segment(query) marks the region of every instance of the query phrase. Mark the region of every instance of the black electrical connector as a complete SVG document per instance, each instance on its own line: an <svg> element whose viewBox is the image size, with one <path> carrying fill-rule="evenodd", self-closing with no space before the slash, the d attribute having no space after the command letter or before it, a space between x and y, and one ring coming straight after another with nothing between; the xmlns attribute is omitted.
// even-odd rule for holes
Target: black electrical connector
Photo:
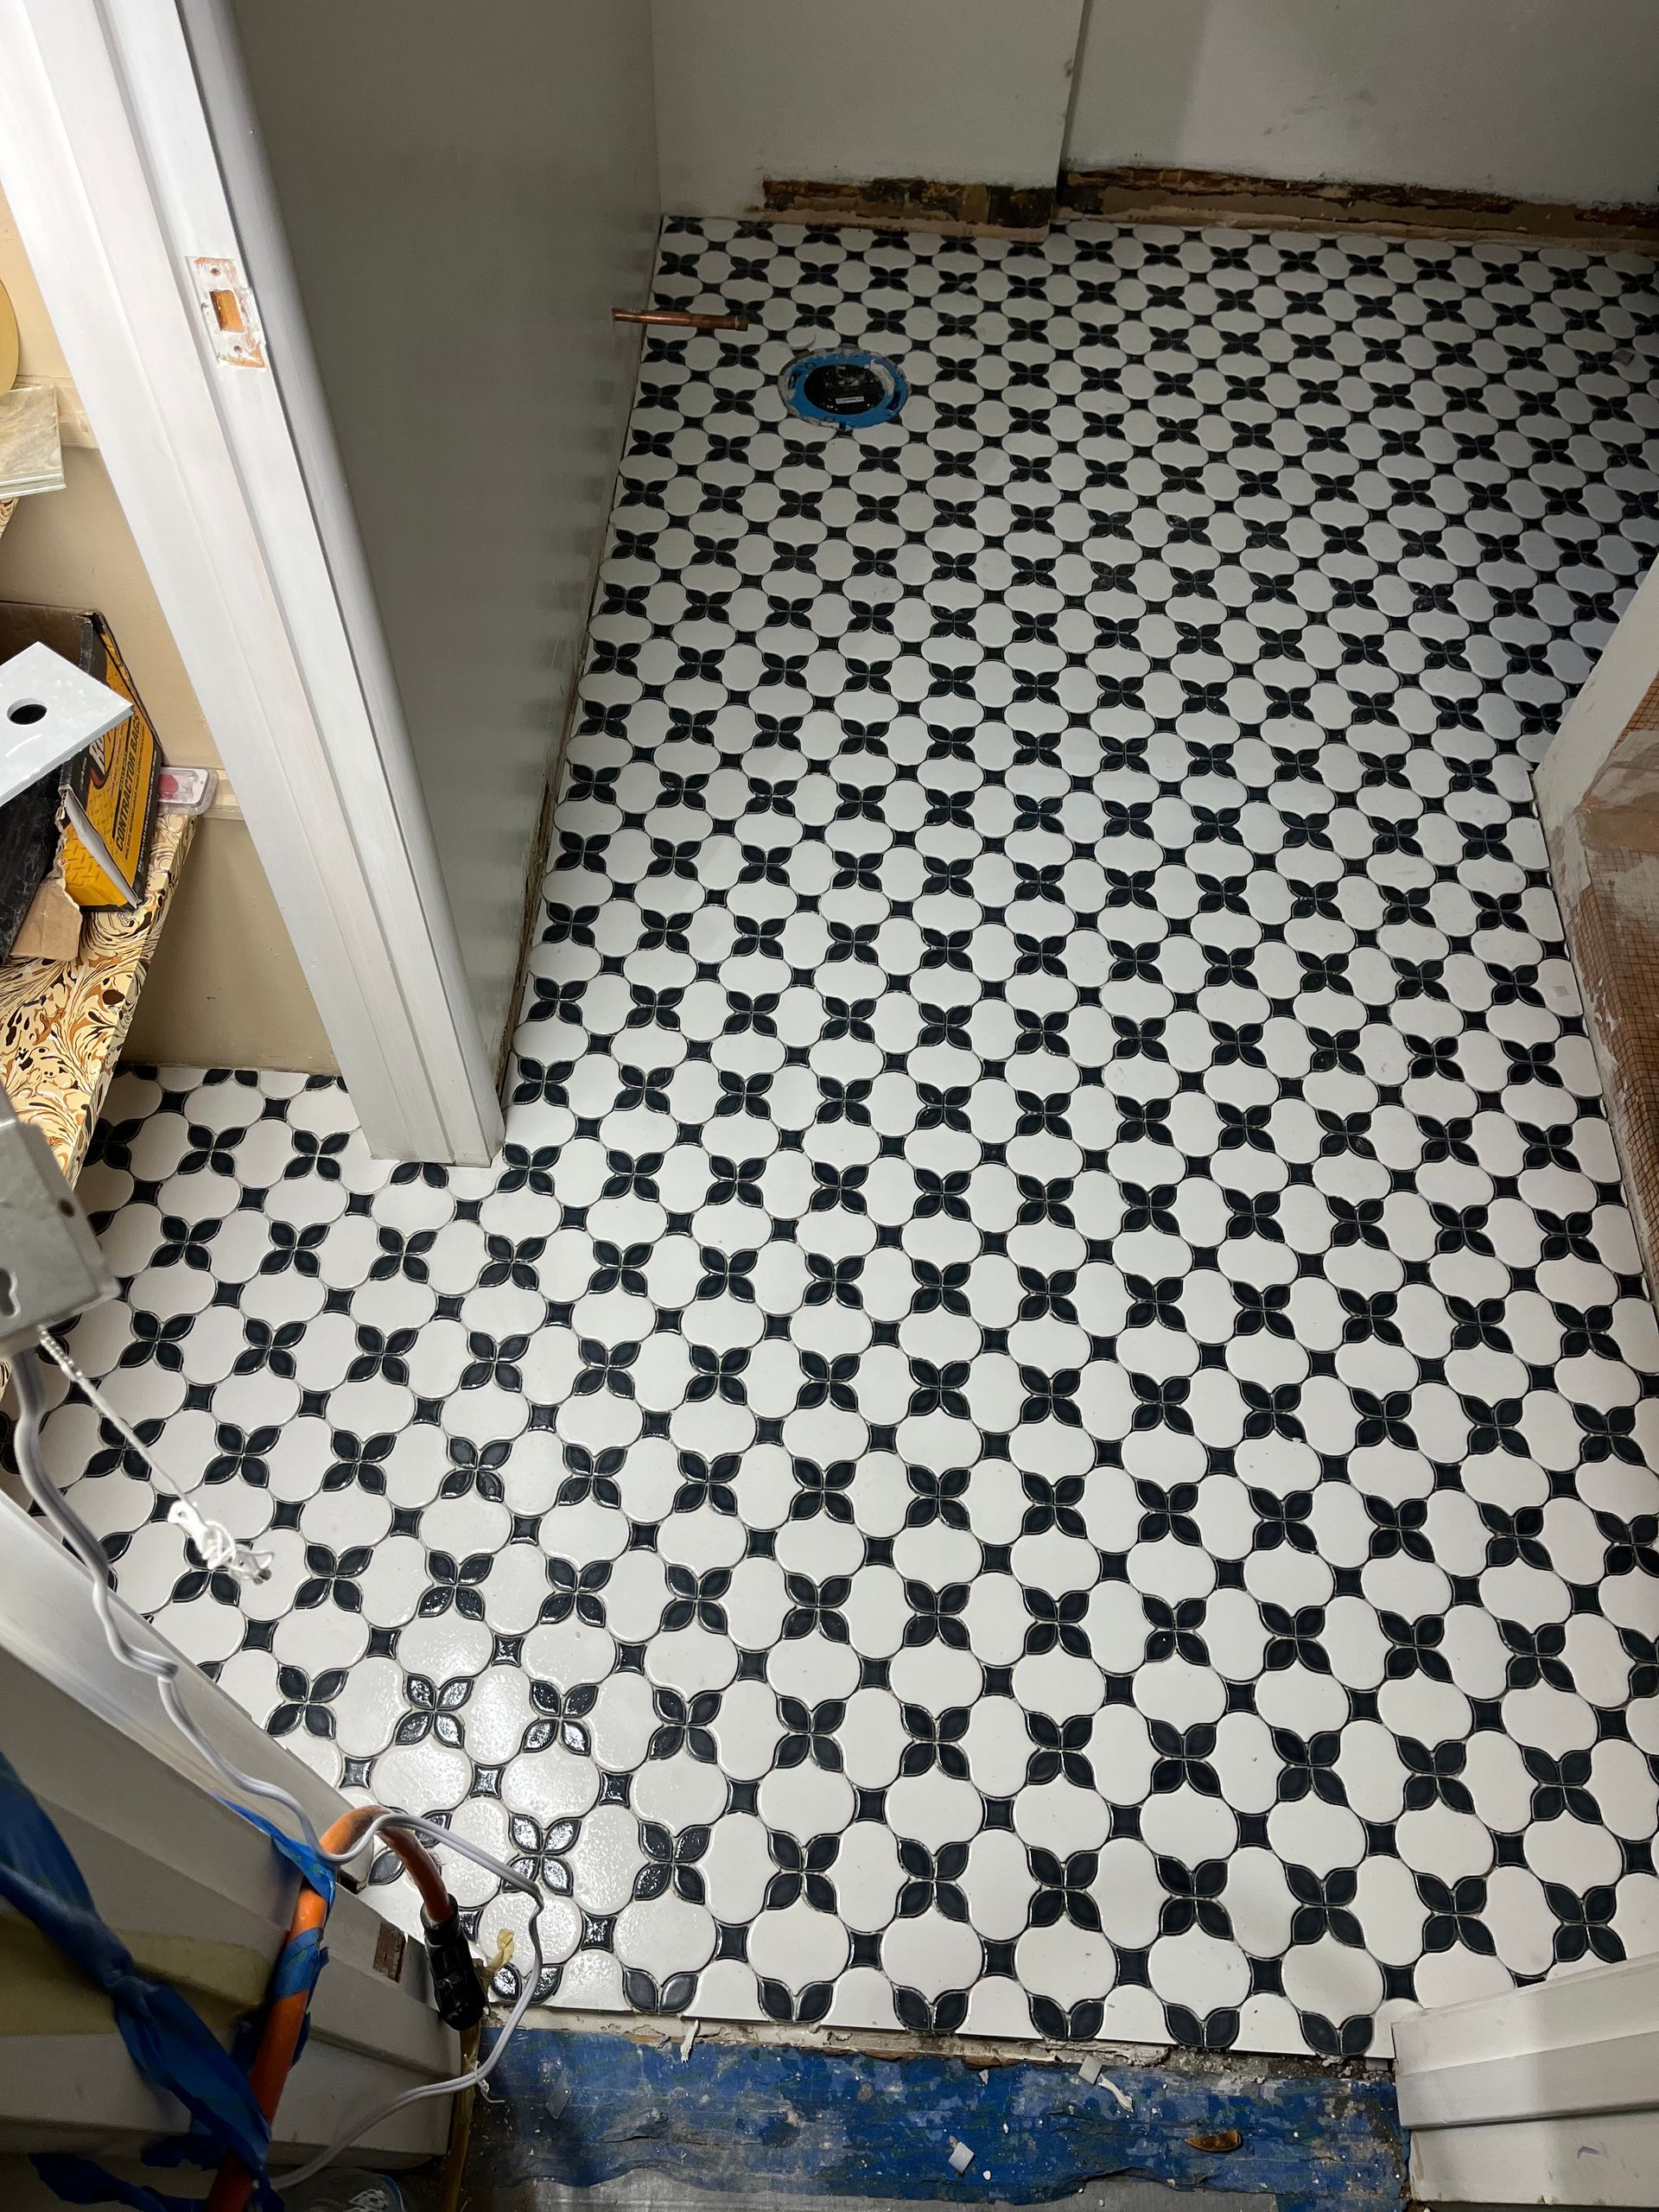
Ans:
<svg viewBox="0 0 1659 2212"><path fill-rule="evenodd" d="M423 1911L422 1926L432 1974L435 2006L446 2025L461 2031L477 2025L484 2015L485 1999L468 1942L453 1901L448 1916L434 1923Z"/></svg>

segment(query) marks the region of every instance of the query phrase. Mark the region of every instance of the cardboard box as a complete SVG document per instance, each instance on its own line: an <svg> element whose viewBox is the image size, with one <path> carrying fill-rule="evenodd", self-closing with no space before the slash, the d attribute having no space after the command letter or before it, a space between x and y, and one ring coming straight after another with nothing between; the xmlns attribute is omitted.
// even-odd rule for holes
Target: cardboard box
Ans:
<svg viewBox="0 0 1659 2212"><path fill-rule="evenodd" d="M44 880L52 871L60 847L59 778L54 772L0 807L0 959L7 957ZM105 655L94 617L67 610L0 601L0 660L9 659L31 645L42 642L91 676L104 678Z"/></svg>
<svg viewBox="0 0 1659 2212"><path fill-rule="evenodd" d="M48 874L35 893L12 942L10 957L16 960L40 959L70 962L79 957L82 912L55 874Z"/></svg>
<svg viewBox="0 0 1659 2212"><path fill-rule="evenodd" d="M162 754L151 724L108 626L98 613L0 601L0 660L41 642L131 702L133 712L115 730L0 810L0 956L63 957L69 926L65 901L88 911L126 908L142 897L156 808Z"/></svg>
<svg viewBox="0 0 1659 2212"><path fill-rule="evenodd" d="M155 734L107 626L93 614L104 656L101 680L132 703L132 712L125 721L66 765L61 784L67 819L61 861L62 880L71 898L84 910L134 906L141 899L156 805L161 756Z"/></svg>

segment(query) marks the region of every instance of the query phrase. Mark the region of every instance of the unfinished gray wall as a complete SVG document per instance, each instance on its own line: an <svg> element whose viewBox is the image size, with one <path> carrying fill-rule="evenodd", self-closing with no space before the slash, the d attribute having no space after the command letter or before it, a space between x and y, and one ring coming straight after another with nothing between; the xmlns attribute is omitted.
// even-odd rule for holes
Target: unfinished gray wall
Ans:
<svg viewBox="0 0 1659 2212"><path fill-rule="evenodd" d="M1015 186L1052 185L1057 171L1084 0L836 0L827 10L812 0L652 0L663 201L669 213L736 216L760 206L764 177L851 181L897 176Z"/></svg>
<svg viewBox="0 0 1659 2212"><path fill-rule="evenodd" d="M1620 203L1659 198L1659 6L1655 0L1092 0L1066 149L1071 167L1185 167L1285 178L1408 184L1582 203Z"/></svg>
<svg viewBox="0 0 1659 2212"><path fill-rule="evenodd" d="M638 338L611 326L610 306L644 301L658 216L649 0L233 0L237 28L480 1019L493 1046L507 1020L530 851L550 753L568 696L637 361Z"/></svg>

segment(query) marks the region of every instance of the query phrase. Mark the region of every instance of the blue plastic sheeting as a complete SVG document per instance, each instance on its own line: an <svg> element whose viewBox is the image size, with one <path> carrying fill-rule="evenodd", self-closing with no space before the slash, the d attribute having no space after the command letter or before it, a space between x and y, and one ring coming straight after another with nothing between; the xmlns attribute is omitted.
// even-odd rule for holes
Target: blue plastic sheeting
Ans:
<svg viewBox="0 0 1659 2212"><path fill-rule="evenodd" d="M270 2128L242 2070L222 2048L192 2006L170 1986L142 1973L122 1939L102 1921L78 1866L56 1828L11 1764L0 1753L0 1898L41 1929L73 1967L111 1999L116 2026L139 2074L183 2105L214 2163L227 2152L238 2156L255 2176L260 2201L274 2204L264 2171ZM36 2165L50 2183L49 2166L62 2163L66 2190L84 2180L83 2161L42 2161Z"/></svg>
<svg viewBox="0 0 1659 2212"><path fill-rule="evenodd" d="M42 2181L67 2204L99 2208L102 2212L113 2206L125 2208L125 2212L200 2212L200 2196L189 2198L161 2193L143 2184L121 2179L92 2160L69 2154L38 2154L31 2161Z"/></svg>
<svg viewBox="0 0 1659 2212"><path fill-rule="evenodd" d="M1110 2066L1107 2071L1134 2107L1126 2112L1103 2083L1085 2085L1073 2066L1016 2063L979 2072L958 2059L929 2056L900 2059L804 2049L696 2046L683 2063L676 2047L645 2046L623 2036L525 2029L505 2052L474 2118L470 2180L501 2192L540 2178L586 2186L639 2169L679 2176L699 2190L1033 2204L1071 2194L1092 2178L1132 2172L1191 2189L1276 2196L1283 2212L1399 2212L1406 2200L1406 2156L1390 2080L1308 2075L1244 2080L1236 2068L1207 2076ZM1242 2135L1240 2148L1221 2155L1195 2151L1186 2139L1231 2129ZM949 2164L952 2137L973 2149L972 2165L959 2177Z"/></svg>
<svg viewBox="0 0 1659 2212"><path fill-rule="evenodd" d="M320 1893L331 1910L337 1893L337 1870L302 1839L295 1837L267 1818L243 1806L221 1798L219 1802L270 1838L279 1854L296 1867L308 1884Z"/></svg>

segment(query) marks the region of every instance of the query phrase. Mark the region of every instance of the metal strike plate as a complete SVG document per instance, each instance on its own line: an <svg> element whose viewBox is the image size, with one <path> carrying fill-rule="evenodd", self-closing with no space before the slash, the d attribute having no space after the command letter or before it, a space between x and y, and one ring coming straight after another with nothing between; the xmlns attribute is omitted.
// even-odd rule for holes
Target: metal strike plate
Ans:
<svg viewBox="0 0 1659 2212"><path fill-rule="evenodd" d="M389 1922L383 1922L378 1932L373 1958L374 1970L395 1983L400 1979L406 1953L407 1941L404 1932Z"/></svg>
<svg viewBox="0 0 1659 2212"><path fill-rule="evenodd" d="M264 340L255 298L239 263L229 257L196 257L191 265L213 353L221 364L231 367L264 369L267 365Z"/></svg>
<svg viewBox="0 0 1659 2212"><path fill-rule="evenodd" d="M0 1108L0 1355L22 1351L33 1344L41 1330L54 1328L116 1293L117 1285L104 1260L92 1230L60 1169L42 1132Z"/></svg>

